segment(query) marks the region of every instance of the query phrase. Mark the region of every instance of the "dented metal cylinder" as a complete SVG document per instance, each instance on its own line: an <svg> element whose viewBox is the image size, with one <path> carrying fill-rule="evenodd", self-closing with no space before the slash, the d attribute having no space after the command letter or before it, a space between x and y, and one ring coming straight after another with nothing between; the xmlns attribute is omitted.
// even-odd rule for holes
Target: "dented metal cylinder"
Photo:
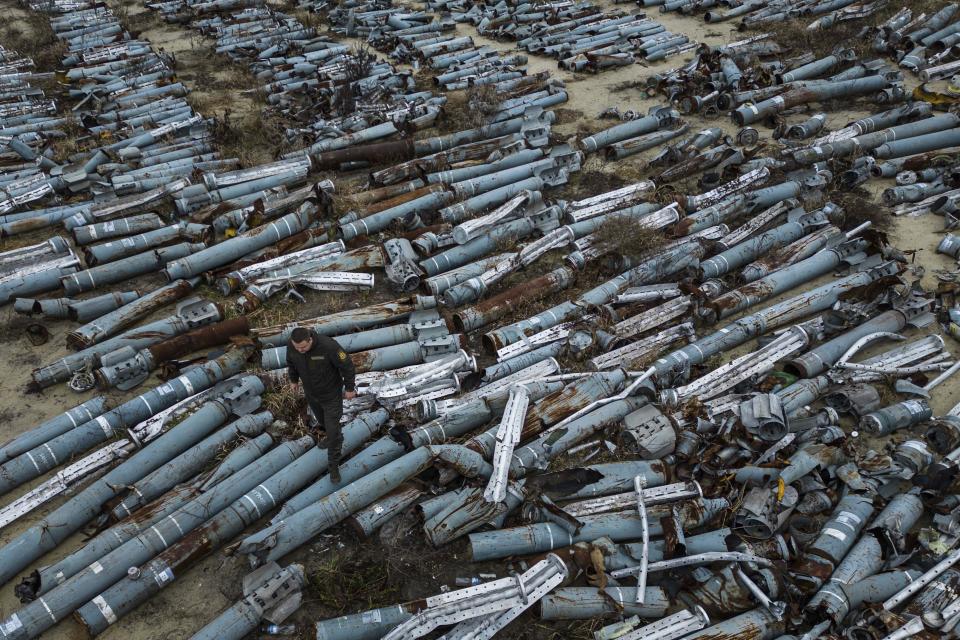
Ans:
<svg viewBox="0 0 960 640"><path fill-rule="evenodd" d="M603 147L647 133L654 131L679 119L679 113L670 109L665 109L653 115L649 115L638 119L628 121L592 135L579 141L581 148L588 153Z"/></svg>
<svg viewBox="0 0 960 640"><path fill-rule="evenodd" d="M515 478L520 477L529 471L546 468L550 461L577 444L609 425L618 422L629 413L646 403L645 399L635 398L626 398L612 401L566 423L556 429L543 432L540 437L515 452L510 462L510 475ZM563 414L570 413L566 406L561 406ZM557 394L562 403L563 394ZM604 376L599 373L590 377Z"/></svg>
<svg viewBox="0 0 960 640"><path fill-rule="evenodd" d="M471 307L459 310L452 314L452 318L457 330L464 333L478 329L494 322L518 307L531 301L538 300L546 296L569 287L573 284L576 278L576 272L566 267L559 267L548 273L511 288Z"/></svg>
<svg viewBox="0 0 960 640"><path fill-rule="evenodd" d="M733 112L732 116L738 127L754 123L776 114L788 108L807 103L842 97L852 97L872 93L885 88L890 84L890 79L883 75L877 75L864 78L835 82L827 82L812 84L805 87L791 89L780 95L758 103L741 106Z"/></svg>
<svg viewBox="0 0 960 640"><path fill-rule="evenodd" d="M329 476L323 477L287 500L272 520L272 524L277 524L286 518L328 496L353 480L360 478L403 456L406 450L402 444L389 435L375 441L341 464L341 483L333 483ZM413 430L408 434L414 447L462 435L487 422L493 417L493 413L482 400L465 403L459 410L452 410L445 415ZM356 419L376 423L377 428L387 421L388 413L382 409L376 412L363 414Z"/></svg>
<svg viewBox="0 0 960 640"><path fill-rule="evenodd" d="M605 536L616 542L640 539L642 524L639 515L632 513L626 514L622 512L579 517L584 524L574 535L554 523L540 523L486 532L473 533L469 535L470 551L472 561L479 562L512 556L540 553L582 542L589 542ZM684 529L693 529L704 525L730 505L725 498L684 502L680 509ZM659 516L649 515L648 529L650 537L664 535ZM661 507L651 507L648 511L668 513Z"/></svg>
<svg viewBox="0 0 960 640"><path fill-rule="evenodd" d="M692 364L702 363L711 356L744 343L749 339L772 329L786 325L796 319L830 308L844 292L873 282L884 276L896 273L900 270L894 263L889 262L872 269L866 270L813 289L773 305L728 324L719 331L702 338L653 362L659 376L669 375L672 371L684 370Z"/></svg>
<svg viewBox="0 0 960 640"><path fill-rule="evenodd" d="M316 624L316 640L378 640L395 627L409 619L415 614L404 605L399 604L358 613L319 621Z"/></svg>
<svg viewBox="0 0 960 640"><path fill-rule="evenodd" d="M804 378L812 378L825 372L837 362L851 346L866 335L878 332L898 332L906 326L908 317L904 312L893 309L883 313L844 332L840 335L788 361L785 366L786 371Z"/></svg>
<svg viewBox="0 0 960 640"><path fill-rule="evenodd" d="M75 242L79 245L85 245L101 240L106 240L112 238L151 231L162 228L164 224L163 220L155 213L147 213L89 225L73 228L72 232Z"/></svg>
<svg viewBox="0 0 960 640"><path fill-rule="evenodd" d="M805 606L806 611L813 613L824 613L835 620L842 619L850 609L850 603L844 591L847 585L853 585L877 573L884 564L883 546L878 538L883 537L893 546L913 527L923 513L923 504L916 495L900 493L894 496L882 511L869 525L866 532L850 550L829 577L831 577L808 602Z"/></svg>
<svg viewBox="0 0 960 640"><path fill-rule="evenodd" d="M561 587L546 595L540 602L540 618L544 620L575 620L595 618L610 618L621 615L628 616L636 615L645 618L661 618L676 604L664 587L647 587L644 592L643 604L637 604L637 587L609 586L602 592L594 587Z"/></svg>
<svg viewBox="0 0 960 640"><path fill-rule="evenodd" d="M874 510L872 501L868 496L849 494L840 500L829 520L823 524L820 535L808 545L802 558L793 568L791 573L808 588L819 588L854 544Z"/></svg>
<svg viewBox="0 0 960 640"><path fill-rule="evenodd" d="M932 416L932 409L924 398L914 398L879 409L862 417L860 421L860 427L872 435L879 436L887 435L901 429L929 420Z"/></svg>
<svg viewBox="0 0 960 640"><path fill-rule="evenodd" d="M140 566L207 520L211 513L219 512L249 492L255 491L257 486L273 477L285 467L295 463L314 442L308 437L284 444L267 453L240 472L178 509L172 514L136 537L129 540L102 558L100 562L87 567L39 599L21 608L17 613L24 626L25 632L21 637L44 630L76 609L105 589L128 576L127 569L132 566Z"/></svg>
<svg viewBox="0 0 960 640"><path fill-rule="evenodd" d="M531 218L521 218L497 226L480 236L462 245L458 245L439 254L421 261L419 266L430 276L434 276L444 272L464 265L492 251L501 243L513 243L527 236L534 230L535 224Z"/></svg>
<svg viewBox="0 0 960 640"><path fill-rule="evenodd" d="M470 477L478 475L489 475L491 468L479 455L463 447L448 445L428 445L414 450L391 462L297 512L273 526L243 540L238 548L240 552L248 555L255 566L278 557L282 557L318 534L341 521L357 510L371 503L399 486L410 477L423 472L437 460L452 465L463 475Z"/></svg>
<svg viewBox="0 0 960 640"><path fill-rule="evenodd" d="M254 438L267 429L273 421L273 416L268 411L243 416L227 425L131 486L131 492L113 510L113 515L116 520L121 520L177 484L191 478L201 471L206 463L224 446L236 437Z"/></svg>
<svg viewBox="0 0 960 640"><path fill-rule="evenodd" d="M163 551L143 567L141 576L136 579L124 578L100 594L95 601L80 608L77 615L91 633L100 633L121 617L174 581L182 568L194 563L226 543L246 527L277 506L287 497L328 467L327 448L313 447L313 439L305 438L298 441L284 443L285 447L295 445L306 450L287 464L273 470L272 474L221 511ZM345 426L344 451L350 451L371 435L385 419L385 411L377 410L370 420L356 420Z"/></svg>
<svg viewBox="0 0 960 640"><path fill-rule="evenodd" d="M287 343L295 327L304 326L315 331L320 335L333 336L407 320L413 312L436 307L435 300L432 296L422 296L418 295L373 305L329 314L320 317L258 330L253 332L264 345L281 346Z"/></svg>
<svg viewBox="0 0 960 640"><path fill-rule="evenodd" d="M171 260L162 271L169 281L195 276L214 268L226 265L249 253L266 247L276 242L306 229L314 220L318 206L308 201L297 210L263 226L248 231L207 248L194 249L188 257L180 256Z"/></svg>
<svg viewBox="0 0 960 640"><path fill-rule="evenodd" d="M865 241L856 240L837 248L826 250L814 255L807 259L774 272L767 276L712 300L709 304L717 319L722 319L749 307L818 277L834 269L846 259L854 257L868 245Z"/></svg>
<svg viewBox="0 0 960 640"><path fill-rule="evenodd" d="M181 280L164 286L139 297L133 301L101 316L71 331L67 336L67 345L75 349L84 349L98 343L102 343L111 336L157 309L186 296L193 291L194 282ZM222 315L222 311L216 304L199 301L184 301L177 309L177 313L161 321L176 327L174 335L210 322L218 321Z"/></svg>
<svg viewBox="0 0 960 640"><path fill-rule="evenodd" d="M69 318L74 321L86 323L118 309L139 299L142 295L139 291L135 291L109 293L84 300L73 300L67 307L67 313Z"/></svg>
<svg viewBox="0 0 960 640"><path fill-rule="evenodd" d="M183 222L177 224L117 240L86 247L84 253L86 264L91 267L101 264L110 262L177 240L189 240L197 242L205 242L211 239L211 228L205 225Z"/></svg>
<svg viewBox="0 0 960 640"><path fill-rule="evenodd" d="M249 593L192 636L190 640L241 640L258 629L262 619L270 616L270 610L298 605L300 601L300 590L306 583L302 565L294 564L274 573L265 575L263 581Z"/></svg>
<svg viewBox="0 0 960 640"><path fill-rule="evenodd" d="M794 222L787 223L753 237L724 251L717 255L701 262L699 267L701 279L715 278L743 266L777 247L785 245L801 237L812 227L825 222L825 216L821 215L806 216Z"/></svg>
<svg viewBox="0 0 960 640"><path fill-rule="evenodd" d="M760 607L728 619L684 637L684 640L715 640L721 638L749 638L753 640L771 640L782 634L787 627L784 618L777 619L767 608Z"/></svg>

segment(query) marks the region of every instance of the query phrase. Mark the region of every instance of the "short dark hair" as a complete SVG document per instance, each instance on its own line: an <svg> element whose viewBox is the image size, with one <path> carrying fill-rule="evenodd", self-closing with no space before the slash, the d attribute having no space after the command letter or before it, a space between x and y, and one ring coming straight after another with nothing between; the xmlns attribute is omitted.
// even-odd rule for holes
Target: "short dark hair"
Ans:
<svg viewBox="0 0 960 640"><path fill-rule="evenodd" d="M303 327L298 327L293 330L291 334L291 338L293 342L301 343L307 341L312 337L310 331Z"/></svg>

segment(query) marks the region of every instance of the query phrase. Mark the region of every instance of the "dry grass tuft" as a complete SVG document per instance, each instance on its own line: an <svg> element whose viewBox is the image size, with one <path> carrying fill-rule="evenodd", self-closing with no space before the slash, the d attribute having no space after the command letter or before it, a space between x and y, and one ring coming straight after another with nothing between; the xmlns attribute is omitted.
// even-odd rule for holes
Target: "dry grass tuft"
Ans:
<svg viewBox="0 0 960 640"><path fill-rule="evenodd" d="M660 252L667 243L667 238L662 231L644 226L637 219L625 217L614 217L606 220L596 232L597 238L604 244L610 246L612 251L621 255L635 262Z"/></svg>
<svg viewBox="0 0 960 640"><path fill-rule="evenodd" d="M53 152L53 158L57 163L62 164L67 163L70 156L79 152L85 148L84 138L90 139L83 125L76 119L67 115L67 121L58 128L66 134L64 137L55 139L51 145Z"/></svg>
<svg viewBox="0 0 960 640"><path fill-rule="evenodd" d="M951 3L949 0L911 0L908 5L913 11L915 16L924 13L931 15ZM894 13L902 7L900 6L894 6L886 9L890 14Z"/></svg>
<svg viewBox="0 0 960 640"><path fill-rule="evenodd" d="M893 223L892 216L888 207L879 206L871 194L862 188L839 188L827 194L827 199L841 206L844 212L842 224L843 229L849 229L867 221L872 222L872 228L878 231L885 231L890 229Z"/></svg>
<svg viewBox="0 0 960 640"><path fill-rule="evenodd" d="M138 7L136 2L130 2L122 1L112 6L113 13L126 30L130 32L133 37L140 37L143 32L151 29L164 28L165 24L157 11L148 10L143 7Z"/></svg>
<svg viewBox="0 0 960 640"><path fill-rule="evenodd" d="M331 196L333 208L333 218L337 220L351 211L364 212L367 204L363 202L362 198L357 196L366 190L366 176L361 175L349 177L332 173L317 175L317 180L329 179L335 182L337 189Z"/></svg>
<svg viewBox="0 0 960 640"><path fill-rule="evenodd" d="M222 55L212 55L207 47L199 46L178 53L174 63L180 79L190 86L191 90L186 99L196 112L216 120L212 131L224 157L237 157L244 167L272 161L277 155L290 150L284 126L280 118L265 109L265 97L260 83L250 70Z"/></svg>
<svg viewBox="0 0 960 640"><path fill-rule="evenodd" d="M302 418L306 406L306 402L302 392L299 387L289 386L284 386L264 394L263 399L263 408L271 412L275 420L280 420L286 422L288 426L280 435L285 439L293 439L308 435L307 430Z"/></svg>
<svg viewBox="0 0 960 640"><path fill-rule="evenodd" d="M645 93L647 86L646 80L633 80L620 83L610 88L611 93L618 93L636 90Z"/></svg>
<svg viewBox="0 0 960 640"><path fill-rule="evenodd" d="M587 116L584 112L579 110L566 108L554 108L553 111L556 115L556 120L553 126L558 126L568 124L573 124L581 121Z"/></svg>
<svg viewBox="0 0 960 640"><path fill-rule="evenodd" d="M215 303L223 310L223 320L228 320L242 314L235 305L240 294L234 293L224 296L217 287L202 283L195 291L205 299Z"/></svg>
<svg viewBox="0 0 960 640"><path fill-rule="evenodd" d="M465 90L447 93L447 102L444 106L442 116L438 121L438 128L442 133L446 133L479 127L485 124L487 116L491 114L499 101L493 86L484 85Z"/></svg>
<svg viewBox="0 0 960 640"><path fill-rule="evenodd" d="M234 117L229 109L225 109L222 119L218 117L213 128L218 147L224 158L238 158L242 166L247 167L268 163L289 150L282 123L259 112Z"/></svg>
<svg viewBox="0 0 960 640"><path fill-rule="evenodd" d="M58 67L67 50L66 44L56 38L54 33L45 14L31 12L21 20L10 23L0 32L0 39L6 49L17 51L20 55L30 58L34 61L36 69L40 71L52 70Z"/></svg>
<svg viewBox="0 0 960 640"><path fill-rule="evenodd" d="M293 302L280 299L269 300L263 307L247 314L252 328L262 328L285 324L296 321L302 318L309 317L304 312L302 305Z"/></svg>
<svg viewBox="0 0 960 640"><path fill-rule="evenodd" d="M319 14L311 12L307 10L298 8L291 11L285 11L298 20L305 28L313 28L319 33L324 24L322 18Z"/></svg>
<svg viewBox="0 0 960 640"><path fill-rule="evenodd" d="M618 171L614 173L600 170L602 162L590 157L579 172L570 174L568 182L560 188L557 194L558 198L573 201L622 187L631 182L620 174L621 167L617 167Z"/></svg>
<svg viewBox="0 0 960 640"><path fill-rule="evenodd" d="M789 55L799 55L811 51L817 59L830 55L835 47L841 42L857 51L858 55L863 55L871 44L864 39L858 39L853 36L862 29L863 25L860 21L843 22L829 29L830 37L824 37L824 33L819 31L809 31L805 28L809 22L801 20L790 20L771 24L765 24L763 31L773 34L771 39L781 45ZM844 36L835 38L835 32L843 32Z"/></svg>
<svg viewBox="0 0 960 640"><path fill-rule="evenodd" d="M423 91L435 91L436 87L433 82L433 76L429 71L422 69L413 73L412 77L414 81L414 91L418 92Z"/></svg>
<svg viewBox="0 0 960 640"><path fill-rule="evenodd" d="M387 564L374 558L348 557L342 553L329 555L324 562L313 568L308 577L309 585L309 598L338 615L341 615L393 603L402 599L399 589L390 579Z"/></svg>

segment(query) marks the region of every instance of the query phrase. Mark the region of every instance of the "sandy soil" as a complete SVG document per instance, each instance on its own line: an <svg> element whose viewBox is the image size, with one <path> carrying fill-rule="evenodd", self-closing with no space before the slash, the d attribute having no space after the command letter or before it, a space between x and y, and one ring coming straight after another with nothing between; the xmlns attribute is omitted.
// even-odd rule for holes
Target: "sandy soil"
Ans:
<svg viewBox="0 0 960 640"><path fill-rule="evenodd" d="M439 553L424 546L421 532L401 521L386 529L381 540L394 550L384 563L378 545L360 545L349 535L323 536L288 559L304 563L317 579L335 584L326 596L311 592L295 618L308 629L313 620L437 592L441 584L451 584L454 575L472 575L483 568L463 563L464 540ZM155 640L187 637L240 595L240 580L246 569L238 560L214 554L102 636L106 639ZM125 13L128 24L159 49L175 54L179 78L193 89L192 100L207 115L228 109L244 118L254 116L262 105L242 69L212 54L211 41L201 37L187 27L162 23L154 14L132 3L107 2ZM0 311L0 323L7 329L0 334L0 440L5 440L86 399L90 394L75 394L61 385L37 395L23 395L22 390L31 369L65 355L64 335L73 327L67 322L47 323L52 338L45 346L33 347L22 334L26 321L7 307ZM552 58L530 56L529 72L547 71L566 82L570 101L562 106L556 131L567 136L608 127L613 122L596 118L608 106L644 111L662 101L648 98L631 84L655 73L680 65L688 55L651 66L636 65L592 75L560 71ZM942 232L941 218L927 217L892 220L890 238L899 249L918 249L917 262L926 268L923 284L935 288L934 270L956 268L955 261L933 252ZM714 46L737 38L730 25L705 25L701 19L651 12L652 17L674 32L681 32ZM506 638L584 637L589 624L554 635L555 630L537 623L501 634ZM585 168L610 174L641 173L642 154L616 164L590 158ZM942 414L960 400L960 377L937 388L932 401L935 414ZM337 583L349 576L372 577L363 602L338 600L337 589L347 593L348 585ZM0 543L6 542L61 503L61 498L0 532ZM68 619L43 636L55 640L86 637L79 625ZM828 128L836 128L869 112L865 110L829 111ZM732 135L738 130L727 117L709 120L691 116L691 128L717 126ZM82 535L76 535L36 565L40 566L56 560L81 545ZM9 584L0 589L0 612L4 617L19 607ZM512 44L480 38L472 27L459 25L461 33L473 35L476 42L507 51ZM21 23L25 14L9 0L1 0L9 23ZM47 238L46 233L2 244L0 251ZM867 183L875 200L888 181ZM2 499L5 504L36 485L40 480ZM131 394L109 394L114 405ZM948 349L958 352L953 338L945 336ZM633 11L633 5L605 5L611 8ZM769 140L771 130L760 127L762 139ZM789 117L797 122L810 114ZM939 330L933 327L912 334Z"/></svg>

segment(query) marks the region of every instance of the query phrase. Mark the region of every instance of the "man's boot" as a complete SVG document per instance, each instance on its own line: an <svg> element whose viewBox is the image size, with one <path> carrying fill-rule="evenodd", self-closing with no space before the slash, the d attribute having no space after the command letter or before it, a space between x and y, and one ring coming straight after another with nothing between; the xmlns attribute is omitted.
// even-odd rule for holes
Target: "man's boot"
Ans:
<svg viewBox="0 0 960 640"><path fill-rule="evenodd" d="M329 469L330 477L331 481L335 484L339 484L341 481L341 479L338 462L332 462Z"/></svg>

